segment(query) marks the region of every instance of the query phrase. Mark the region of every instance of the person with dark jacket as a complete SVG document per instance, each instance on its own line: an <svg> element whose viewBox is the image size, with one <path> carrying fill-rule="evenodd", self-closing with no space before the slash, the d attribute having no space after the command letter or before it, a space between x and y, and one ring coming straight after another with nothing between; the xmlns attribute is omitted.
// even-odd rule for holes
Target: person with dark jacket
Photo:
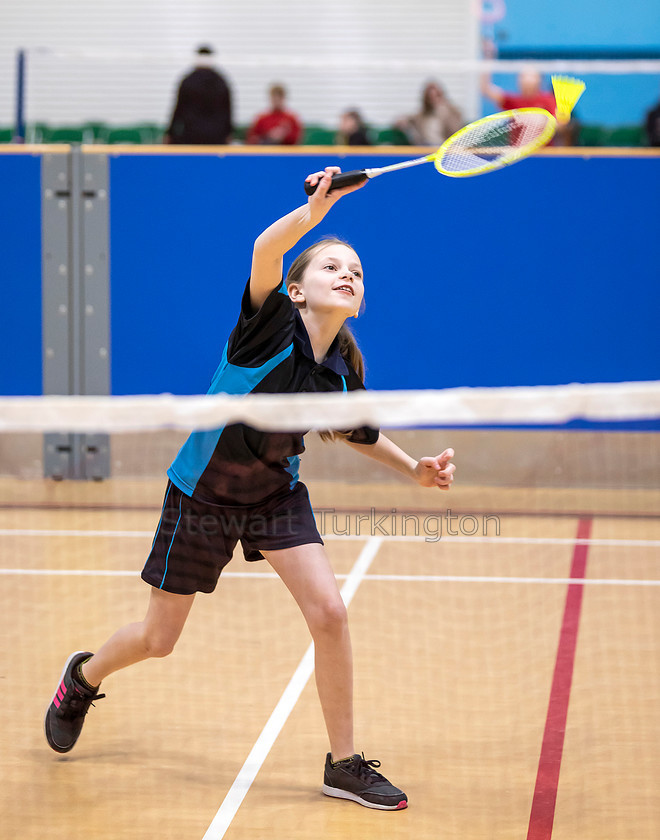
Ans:
<svg viewBox="0 0 660 840"><path fill-rule="evenodd" d="M646 116L645 125L647 141L648 145L652 147L660 147L660 101L656 106L647 112Z"/></svg>
<svg viewBox="0 0 660 840"><path fill-rule="evenodd" d="M336 144L341 145L371 145L372 143L366 126L359 111L355 109L345 111L341 116L339 128L335 140Z"/></svg>
<svg viewBox="0 0 660 840"><path fill-rule="evenodd" d="M204 46L196 50L199 57L196 67L180 83L176 105L168 128L164 138L164 143L177 144L201 144L208 145L231 143L232 125L231 92L225 79L208 61L213 52L212 48Z"/></svg>

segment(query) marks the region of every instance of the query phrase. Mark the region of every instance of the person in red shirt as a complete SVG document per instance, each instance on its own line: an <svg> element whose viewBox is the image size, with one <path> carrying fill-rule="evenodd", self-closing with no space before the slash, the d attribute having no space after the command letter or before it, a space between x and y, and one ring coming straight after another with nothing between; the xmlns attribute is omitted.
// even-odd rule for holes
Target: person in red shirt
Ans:
<svg viewBox="0 0 660 840"><path fill-rule="evenodd" d="M556 107L554 95L550 92L541 90L541 76L537 71L529 69L520 73L518 77L519 92L507 92L493 84L488 76L482 80L482 94L492 101L502 110L507 110L520 108L537 107L542 108L554 115Z"/></svg>
<svg viewBox="0 0 660 840"><path fill-rule="evenodd" d="M247 144L294 145L300 142L302 133L302 126L296 115L286 110L286 90L282 85L274 84L269 91L271 102L271 110L258 116L249 131L246 140Z"/></svg>
<svg viewBox="0 0 660 840"><path fill-rule="evenodd" d="M509 110L535 107L544 109L554 116L556 111L556 101L552 92L542 90L542 81L540 73L532 68L527 68L518 74L518 92L506 91L492 83L490 75L483 75L481 81L481 91L484 96L494 102L500 110ZM554 138L549 145L574 145L575 120L569 124L558 126ZM494 44L487 42L484 46L484 56L488 58L494 58L496 54L496 49Z"/></svg>

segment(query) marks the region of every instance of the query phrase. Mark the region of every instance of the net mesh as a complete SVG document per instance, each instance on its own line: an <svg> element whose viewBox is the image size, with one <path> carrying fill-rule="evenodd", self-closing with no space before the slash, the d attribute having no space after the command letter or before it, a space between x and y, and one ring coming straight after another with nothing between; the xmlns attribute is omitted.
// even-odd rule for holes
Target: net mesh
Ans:
<svg viewBox="0 0 660 840"><path fill-rule="evenodd" d="M453 175L477 174L507 165L539 148L551 139L555 126L555 120L550 114L539 109L522 109L516 112L508 112L485 120L462 132L442 150L441 154L435 159L436 168L444 174Z"/></svg>
<svg viewBox="0 0 660 840"><path fill-rule="evenodd" d="M64 661L73 650L96 650L119 627L143 619L149 589L138 577L161 517L166 470L191 429L242 421L268 428L320 429L374 423L415 459L454 447L457 478L450 492L424 488L341 442L323 443L313 431L306 435L301 470L328 556L347 603L354 650L357 750L382 761L382 771L411 797L410 820L387 829L391 838L522 836L550 823L557 836L655 838L660 815L656 786L660 724L660 579L657 562L660 534L660 382L608 385L397 393L248 398L5 398L0 404L0 530L4 698L12 712L0 735L3 756L13 755L1 797L7 835L37 837L55 822L72 834L83 819L94 837L250 837L266 831L280 837L325 836L329 820L344 832L358 816L318 796L328 739L311 675L308 629L295 603L268 562L246 563L239 546L213 594L198 596L172 657L148 660L109 676L102 686L107 697L90 710L80 741L65 761L47 748L40 720ZM77 451L79 473L98 480L70 480L53 462L67 463Z"/></svg>

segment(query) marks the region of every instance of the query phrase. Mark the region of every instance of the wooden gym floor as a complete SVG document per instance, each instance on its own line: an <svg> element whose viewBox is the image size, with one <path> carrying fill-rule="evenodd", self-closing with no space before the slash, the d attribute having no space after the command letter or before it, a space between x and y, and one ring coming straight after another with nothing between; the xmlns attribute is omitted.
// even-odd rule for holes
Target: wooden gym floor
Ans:
<svg viewBox="0 0 660 840"><path fill-rule="evenodd" d="M410 808L396 813L373 811L320 794L326 737L309 664L309 637L296 605L266 563L246 564L238 552L213 595L199 595L174 655L140 664L105 680L106 698L92 708L79 744L66 756L51 752L43 736L42 719L66 657L75 649L96 649L119 625L142 617L149 588L137 578L158 519L162 482L88 484L14 481L0 480L2 694L0 835L23 840L50 838L220 840L323 838L403 839L654 840L660 835L660 597L658 496L650 489L612 510L613 494L580 493L578 506L553 513L535 490L499 491L499 522L484 520L483 492L467 488L451 494L452 504L474 519L442 520L442 539L427 538L438 522L425 521L430 509L418 510L418 535L391 534L392 522L349 519L372 490L346 487L335 525L326 517L327 549L348 598L355 658L357 744L367 758L381 759L383 772L409 794ZM321 505L338 495L336 487L314 489Z"/></svg>

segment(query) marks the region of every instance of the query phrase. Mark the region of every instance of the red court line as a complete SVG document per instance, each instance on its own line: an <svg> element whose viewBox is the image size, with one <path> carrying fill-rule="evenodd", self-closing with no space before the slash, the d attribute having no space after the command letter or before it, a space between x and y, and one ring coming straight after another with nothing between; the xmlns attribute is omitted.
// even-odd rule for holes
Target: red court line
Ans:
<svg viewBox="0 0 660 840"><path fill-rule="evenodd" d="M527 840L550 840L552 833L573 671L584 587L582 583L571 583L568 587L542 744L527 836ZM586 572L588 544L575 544L570 573L572 579L584 578ZM590 536L592 523L590 519L579 519L576 540L587 540Z"/></svg>

